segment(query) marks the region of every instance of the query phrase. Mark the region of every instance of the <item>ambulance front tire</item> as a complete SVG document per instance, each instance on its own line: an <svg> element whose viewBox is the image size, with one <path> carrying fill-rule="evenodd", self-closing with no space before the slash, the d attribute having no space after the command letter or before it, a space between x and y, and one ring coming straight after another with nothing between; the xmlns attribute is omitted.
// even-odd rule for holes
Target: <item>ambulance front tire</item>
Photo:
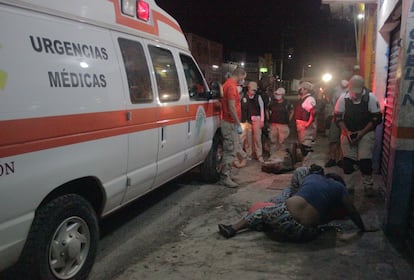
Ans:
<svg viewBox="0 0 414 280"><path fill-rule="evenodd" d="M39 279L43 280L66 279L86 279L92 268L96 256L99 237L98 221L94 210L89 202L82 197L76 194L69 194L57 198L40 207L36 213L31 229L28 236L20 262L22 272L26 277L21 279Z"/></svg>
<svg viewBox="0 0 414 280"><path fill-rule="evenodd" d="M215 183L219 181L222 168L222 144L223 142L221 134L216 134L213 140L212 146L204 162L200 167L200 171L203 181L210 183Z"/></svg>

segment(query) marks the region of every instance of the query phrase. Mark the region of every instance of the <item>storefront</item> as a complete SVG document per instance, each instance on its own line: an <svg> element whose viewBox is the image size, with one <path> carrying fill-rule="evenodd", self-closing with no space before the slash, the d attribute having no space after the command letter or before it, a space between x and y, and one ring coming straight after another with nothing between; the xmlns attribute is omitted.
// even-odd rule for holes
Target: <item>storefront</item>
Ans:
<svg viewBox="0 0 414 280"><path fill-rule="evenodd" d="M414 242L414 0L392 0L360 1L344 0L340 1L326 0L322 3L334 5L352 5L354 19L363 19L363 21L355 21L355 28L359 62L362 76L366 79L368 87L372 88L380 102L384 117L384 121L377 134L378 138L378 167L384 179L385 188L384 193L386 205L386 216L384 222L384 229L389 236L406 241L412 249Z"/></svg>

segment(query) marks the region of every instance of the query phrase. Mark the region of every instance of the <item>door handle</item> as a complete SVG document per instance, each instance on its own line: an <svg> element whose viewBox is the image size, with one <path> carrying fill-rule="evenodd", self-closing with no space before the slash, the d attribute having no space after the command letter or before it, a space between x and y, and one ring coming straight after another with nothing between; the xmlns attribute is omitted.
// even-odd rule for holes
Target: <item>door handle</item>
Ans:
<svg viewBox="0 0 414 280"><path fill-rule="evenodd" d="M191 121L188 121L188 132L187 130L188 134L188 138L192 137L191 136Z"/></svg>
<svg viewBox="0 0 414 280"><path fill-rule="evenodd" d="M162 127L161 130L161 145L163 148L166 142L166 127Z"/></svg>

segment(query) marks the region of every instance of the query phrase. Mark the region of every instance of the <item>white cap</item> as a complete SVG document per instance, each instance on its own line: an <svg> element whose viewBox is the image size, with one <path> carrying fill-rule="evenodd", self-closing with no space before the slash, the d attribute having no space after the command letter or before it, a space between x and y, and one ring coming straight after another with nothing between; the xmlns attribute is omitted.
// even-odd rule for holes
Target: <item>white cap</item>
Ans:
<svg viewBox="0 0 414 280"><path fill-rule="evenodd" d="M274 92L277 94L279 94L284 95L286 92L287 91L283 88L279 88Z"/></svg>

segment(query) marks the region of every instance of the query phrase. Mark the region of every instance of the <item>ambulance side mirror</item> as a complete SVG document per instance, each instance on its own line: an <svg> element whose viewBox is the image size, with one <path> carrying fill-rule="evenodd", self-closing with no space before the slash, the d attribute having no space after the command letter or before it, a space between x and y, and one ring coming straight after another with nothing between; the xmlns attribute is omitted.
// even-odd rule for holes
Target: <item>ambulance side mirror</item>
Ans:
<svg viewBox="0 0 414 280"><path fill-rule="evenodd" d="M217 82L212 82L210 86L210 91L209 96L208 94L209 99L217 99L222 97L223 93L223 89L221 83Z"/></svg>

